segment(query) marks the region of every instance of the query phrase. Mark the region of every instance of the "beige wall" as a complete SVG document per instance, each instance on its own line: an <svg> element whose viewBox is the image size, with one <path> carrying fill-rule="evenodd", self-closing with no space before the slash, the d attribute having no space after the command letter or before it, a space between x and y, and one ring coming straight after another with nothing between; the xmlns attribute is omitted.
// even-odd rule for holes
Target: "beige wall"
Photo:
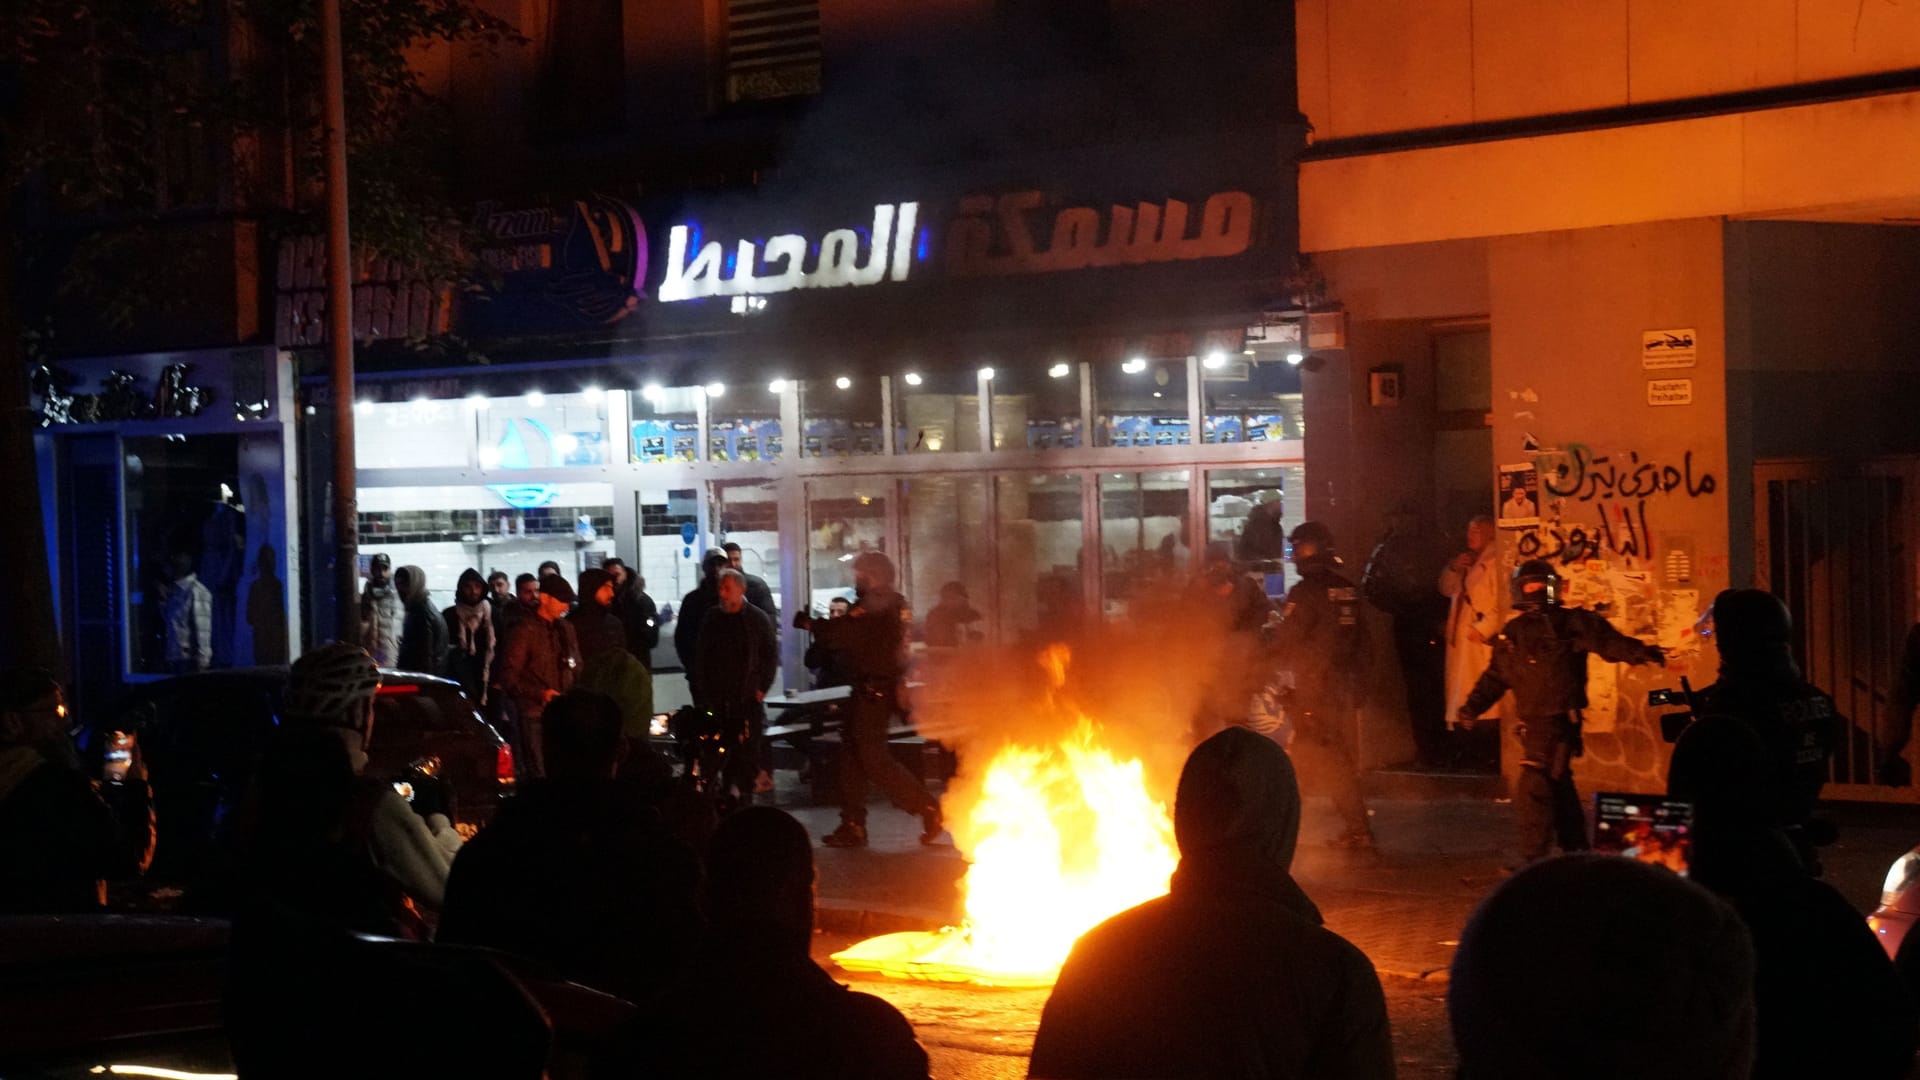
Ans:
<svg viewBox="0 0 1920 1080"><path fill-rule="evenodd" d="M1303 251L1417 243L1711 216L1783 217L1844 208L1884 206L1888 215L1907 215L1920 195L1920 93L1900 93L1755 112L1313 161L1302 164L1300 181Z"/></svg>
<svg viewBox="0 0 1920 1080"><path fill-rule="evenodd" d="M1739 91L1920 66L1920 5L1865 0L1295 0L1301 103L1318 140L1566 112Z"/></svg>

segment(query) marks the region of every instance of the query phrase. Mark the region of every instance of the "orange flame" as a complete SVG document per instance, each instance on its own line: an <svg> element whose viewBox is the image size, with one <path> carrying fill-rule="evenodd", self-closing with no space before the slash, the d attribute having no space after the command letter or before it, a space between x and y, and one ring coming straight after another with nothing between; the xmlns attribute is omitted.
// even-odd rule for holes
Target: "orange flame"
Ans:
<svg viewBox="0 0 1920 1080"><path fill-rule="evenodd" d="M1007 742L993 755L984 773L980 796L954 835L974 838L965 883L965 922L936 932L890 934L864 941L832 956L846 970L878 972L892 977L998 986L1050 986L1077 937L1106 918L1166 892L1178 855L1166 805L1150 795L1142 760L1117 758L1103 743L1101 726L1065 701L1061 692L1070 655L1064 646L1052 646L1040 658L1050 677L1049 709L1066 712L1073 722L1069 734L1042 747Z"/></svg>

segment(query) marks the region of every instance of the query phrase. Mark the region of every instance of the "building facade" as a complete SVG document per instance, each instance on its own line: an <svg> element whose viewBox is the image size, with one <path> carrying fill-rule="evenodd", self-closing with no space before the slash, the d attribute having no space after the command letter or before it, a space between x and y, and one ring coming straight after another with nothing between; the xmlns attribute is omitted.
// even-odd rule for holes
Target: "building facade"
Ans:
<svg viewBox="0 0 1920 1080"><path fill-rule="evenodd" d="M1759 584L1788 601L1808 677L1835 695L1853 725L1831 789L1848 797L1913 799L1906 720L1889 710L1898 651L1915 615L1915 556L1920 340L1903 313L1920 276L1920 140L1920 13L1903 7L1794 0L1759 5L1708 0L1543 5L1464 0L1406 6L1378 0L1297 0L1300 102L1313 131L1300 171L1302 241L1324 283L1315 306L1340 333L1307 380L1308 402L1352 401L1350 437L1315 440L1307 463L1335 498L1335 518L1366 532L1381 503L1358 494L1438 492L1453 529L1470 508L1500 513L1503 562L1545 557L1562 566L1577 602L1606 605L1617 626L1672 649L1677 671L1596 669L1583 775L1598 788L1659 790L1667 755L1645 692L1689 674L1696 686L1713 679L1715 652L1691 631L1720 588ZM1398 373L1407 393L1390 407L1368 394L1382 373Z"/></svg>

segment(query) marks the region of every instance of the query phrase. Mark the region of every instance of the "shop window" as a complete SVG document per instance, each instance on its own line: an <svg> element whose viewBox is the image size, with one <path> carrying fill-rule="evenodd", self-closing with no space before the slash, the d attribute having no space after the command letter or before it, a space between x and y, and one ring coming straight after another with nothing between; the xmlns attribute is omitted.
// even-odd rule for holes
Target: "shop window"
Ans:
<svg viewBox="0 0 1920 1080"><path fill-rule="evenodd" d="M900 453L932 453L977 451L981 449L978 380L974 369L912 372L895 377L892 384L895 402L896 444Z"/></svg>
<svg viewBox="0 0 1920 1080"><path fill-rule="evenodd" d="M1082 570L1086 527L1082 498L1083 482L1079 476L1027 474L999 476L995 486L999 524L995 544L1000 592L998 609L1004 638L1026 643L1073 638L1086 612Z"/></svg>
<svg viewBox="0 0 1920 1080"><path fill-rule="evenodd" d="M882 422L882 384L876 376L841 376L833 379L810 380L801 385L801 409L803 432L799 456L810 458L864 456L884 454Z"/></svg>
<svg viewBox="0 0 1920 1080"><path fill-rule="evenodd" d="M1280 596L1295 577L1286 559L1285 539L1305 518L1303 465L1276 465L1253 469L1208 471L1208 547L1217 546L1248 571L1264 575L1269 595Z"/></svg>
<svg viewBox="0 0 1920 1080"><path fill-rule="evenodd" d="M362 575L374 553L387 553L394 568L415 564L423 569L436 611L451 605L458 577L468 567L487 575L498 569L511 577L535 572L542 561L555 561L570 580L614 554L612 488L609 484L568 483L560 484L507 484L361 488L358 529Z"/></svg>
<svg viewBox="0 0 1920 1080"><path fill-rule="evenodd" d="M653 670L680 664L673 648L673 613L698 583L702 550L697 544L699 490L644 488L636 494L640 534L630 548L638 557L631 565L645 582L645 591L651 596L660 612L661 637L653 656Z"/></svg>
<svg viewBox="0 0 1920 1080"><path fill-rule="evenodd" d="M422 400L386 403L362 402L356 410L354 439L357 468L365 469L440 467L468 467L472 462L476 425L474 405L463 400Z"/></svg>
<svg viewBox="0 0 1920 1080"><path fill-rule="evenodd" d="M781 427L781 393L771 390L768 385L749 385L708 388L724 390L720 395L708 397L709 421L709 460L736 462L778 461L784 457L784 434Z"/></svg>
<svg viewBox="0 0 1920 1080"><path fill-rule="evenodd" d="M522 396L488 399L481 410L478 462L485 469L522 469L604 465L610 461L605 394L592 390L572 393L544 393L534 390Z"/></svg>
<svg viewBox="0 0 1920 1080"><path fill-rule="evenodd" d="M1147 446L1191 445L1193 439L1187 406L1186 360L1153 360L1137 357L1118 362L1108 361L1093 365L1093 376L1098 446Z"/></svg>
<svg viewBox="0 0 1920 1080"><path fill-rule="evenodd" d="M1256 360L1235 354L1229 358L1214 356L1212 368L1202 364L1202 389L1204 409L1203 441L1208 444L1292 440L1304 438L1303 409L1299 368L1282 359Z"/></svg>
<svg viewBox="0 0 1920 1080"><path fill-rule="evenodd" d="M1183 469L1100 475L1103 615L1115 619L1149 616L1156 607L1171 602L1192 563L1189 547L1189 472Z"/></svg>
<svg viewBox="0 0 1920 1080"><path fill-rule="evenodd" d="M716 482L711 485L710 513L716 535L715 543L735 543L741 546L741 569L766 581L777 606L782 602L783 592L777 488L771 481Z"/></svg>
<svg viewBox="0 0 1920 1080"><path fill-rule="evenodd" d="M691 462L699 459L699 414L701 389L693 387L649 387L630 395L630 452L633 461L641 463Z"/></svg>
<svg viewBox="0 0 1920 1080"><path fill-rule="evenodd" d="M821 85L821 32L818 0L726 0L725 97L729 103L774 99L817 94Z"/></svg>
<svg viewBox="0 0 1920 1080"><path fill-rule="evenodd" d="M892 484L891 480L859 477L837 478L818 479L807 484L810 607L817 618L826 615L831 598L842 597L851 600L854 596L853 559L863 551L887 551L888 507Z"/></svg>
<svg viewBox="0 0 1920 1080"><path fill-rule="evenodd" d="M240 587L249 570L247 507L241 493L239 436L168 436L123 439L124 506L129 547L129 671L142 674L164 674L233 666L238 626L245 623Z"/></svg>
<svg viewBox="0 0 1920 1080"><path fill-rule="evenodd" d="M947 647L984 641L989 627L985 609L990 608L993 541L986 526L985 477L945 474L906 482L902 525L905 551L904 593L913 612L915 638L933 646ZM948 605L928 623L929 617L941 604L943 595L949 595Z"/></svg>
<svg viewBox="0 0 1920 1080"><path fill-rule="evenodd" d="M1024 365L1010 368L996 368L991 382L993 449L998 450L1046 450L1076 448L1084 445L1079 365L1062 361L1048 366Z"/></svg>

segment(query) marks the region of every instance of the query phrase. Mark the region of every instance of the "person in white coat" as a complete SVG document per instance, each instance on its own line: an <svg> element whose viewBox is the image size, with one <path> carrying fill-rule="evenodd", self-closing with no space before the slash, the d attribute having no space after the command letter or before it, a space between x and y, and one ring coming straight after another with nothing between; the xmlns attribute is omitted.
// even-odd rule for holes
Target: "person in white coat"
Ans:
<svg viewBox="0 0 1920 1080"><path fill-rule="evenodd" d="M1467 549L1458 554L1440 573L1439 591L1451 600L1446 629L1446 676L1447 722L1453 726L1457 713L1491 660L1491 641L1507 617L1499 602L1500 581L1494 520L1484 514L1471 518L1467 528Z"/></svg>

